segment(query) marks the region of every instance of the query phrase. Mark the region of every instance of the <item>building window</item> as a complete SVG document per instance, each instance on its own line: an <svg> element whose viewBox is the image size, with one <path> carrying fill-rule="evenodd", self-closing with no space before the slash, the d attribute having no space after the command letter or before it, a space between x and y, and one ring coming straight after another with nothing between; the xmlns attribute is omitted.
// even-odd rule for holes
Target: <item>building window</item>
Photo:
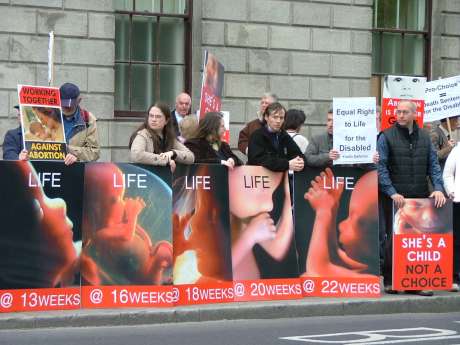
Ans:
<svg viewBox="0 0 460 345"><path fill-rule="evenodd" d="M430 76L431 53L430 55L431 17L432 0L374 0L373 41L372 63L373 79L373 95L381 95L376 89L380 90L381 80L380 76L388 74L397 75Z"/></svg>
<svg viewBox="0 0 460 345"><path fill-rule="evenodd" d="M115 116L140 116L144 114L149 105L158 100L173 104L177 93L184 90L189 91L191 82L191 28L192 0L114 0L115 14Z"/></svg>

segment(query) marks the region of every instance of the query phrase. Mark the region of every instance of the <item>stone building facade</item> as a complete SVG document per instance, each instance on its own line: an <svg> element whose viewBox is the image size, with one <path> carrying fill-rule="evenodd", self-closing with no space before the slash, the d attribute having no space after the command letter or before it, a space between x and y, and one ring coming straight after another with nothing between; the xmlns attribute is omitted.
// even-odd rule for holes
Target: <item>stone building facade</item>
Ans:
<svg viewBox="0 0 460 345"><path fill-rule="evenodd" d="M275 92L287 108L294 107L303 109L308 115L304 132L308 137L322 129L325 122L325 113L333 96L372 96L372 50L373 0L193 0L191 68L191 91L194 105L198 104L204 48L214 53L225 66L225 79L223 109L231 112L231 145L235 147L238 134L245 122L254 118L261 94L267 91ZM68 80L80 85L83 97L83 105L97 116L102 149L102 161L127 161L127 141L140 119L114 117L115 71L115 10L112 0L0 0L0 139L6 130L18 125L13 107L17 102L17 84L47 85L47 61L48 31L55 31L55 87ZM431 61L431 78L460 75L460 0L434 0L432 12Z"/></svg>

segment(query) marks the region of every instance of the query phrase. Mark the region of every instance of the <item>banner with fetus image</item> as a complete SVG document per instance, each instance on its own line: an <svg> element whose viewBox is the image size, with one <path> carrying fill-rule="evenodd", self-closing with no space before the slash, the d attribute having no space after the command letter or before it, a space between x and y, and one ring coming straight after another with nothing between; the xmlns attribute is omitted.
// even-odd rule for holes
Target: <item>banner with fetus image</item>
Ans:
<svg viewBox="0 0 460 345"><path fill-rule="evenodd" d="M453 261L452 202L448 201L444 206L439 208L435 207L434 198L424 199L405 199L404 207L398 208L394 207L393 228L393 289L401 291L406 290L448 290L452 287L453 269Z"/></svg>
<svg viewBox="0 0 460 345"><path fill-rule="evenodd" d="M0 251L2 258L0 262L0 312L76 309L80 308L80 299L79 257L81 250L81 220L84 166L78 163L68 167L61 163L54 162L0 161L0 193L2 197L0 201L0 213L2 238L0 242Z"/></svg>
<svg viewBox="0 0 460 345"><path fill-rule="evenodd" d="M368 171L355 167L336 167L324 169L307 169L294 175L294 194L296 234L296 240L303 291L305 296L326 297L375 297L380 295L379 272L378 202L377 171Z"/></svg>
<svg viewBox="0 0 460 345"><path fill-rule="evenodd" d="M231 249L235 300L241 301L248 300L269 300L302 298L302 292L298 277L299 275L295 245L293 219L287 172L274 172L259 166L240 166L229 171L229 203L232 245Z"/></svg>
<svg viewBox="0 0 460 345"><path fill-rule="evenodd" d="M172 306L178 297L177 291L172 289L172 261L173 257L172 238L171 209L172 202L171 177L169 167L155 167L123 163L88 163L85 167L83 222L83 248L81 258L82 292L82 306L96 308L111 307L131 307Z"/></svg>
<svg viewBox="0 0 460 345"><path fill-rule="evenodd" d="M224 67L218 60L216 56L205 50L204 57L203 75L200 98L200 119L204 117L207 112L218 112L221 110L223 90L224 80Z"/></svg>
<svg viewBox="0 0 460 345"><path fill-rule="evenodd" d="M173 277L174 285L179 288L181 298L179 304L220 303L233 301L233 292L231 250L231 246L227 183L221 183L228 180L227 167L220 165L203 165L178 165L173 175L173 242L174 252Z"/></svg>
<svg viewBox="0 0 460 345"><path fill-rule="evenodd" d="M66 146L65 133L63 123L59 88L49 87L18 85L18 90L21 119L21 124L24 148L28 151L29 160L37 160L64 161L66 153Z"/></svg>

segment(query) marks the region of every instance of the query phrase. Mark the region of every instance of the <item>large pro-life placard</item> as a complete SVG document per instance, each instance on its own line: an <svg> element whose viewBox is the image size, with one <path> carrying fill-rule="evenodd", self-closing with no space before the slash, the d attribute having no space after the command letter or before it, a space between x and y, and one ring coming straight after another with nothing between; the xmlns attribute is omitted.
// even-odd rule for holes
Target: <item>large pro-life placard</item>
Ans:
<svg viewBox="0 0 460 345"><path fill-rule="evenodd" d="M334 98L333 101L333 141L334 149L338 151L340 155L338 159L333 161L333 165L340 164L348 164L371 163L373 155L376 151L377 124L376 121L376 102L374 97L357 97L355 98Z"/></svg>
<svg viewBox="0 0 460 345"><path fill-rule="evenodd" d="M18 91L21 119L21 124L23 139L23 147L28 151L29 159L34 160L64 161L66 153L66 142L62 114L59 88L38 86L18 85Z"/></svg>
<svg viewBox="0 0 460 345"><path fill-rule="evenodd" d="M400 76L388 75L383 78L383 86L381 120L381 129L382 131L392 126L396 121L396 110L400 100L409 100L415 103L416 109L415 121L420 128L423 128L424 116L424 108L425 104L424 100L425 96L425 89L426 77L407 76Z"/></svg>
<svg viewBox="0 0 460 345"><path fill-rule="evenodd" d="M235 300L264 300L291 299L303 297L298 277L297 257L295 247L294 229L288 179L288 172L273 172L259 166L242 166L229 171L229 205L231 226L232 244L231 252L232 257Z"/></svg>
<svg viewBox="0 0 460 345"><path fill-rule="evenodd" d="M434 199L406 199L403 207L398 209L394 206L393 231L393 290L449 290L452 285L453 269L452 265L453 253L452 214L452 204L450 200L442 208L435 208Z"/></svg>
<svg viewBox="0 0 460 345"><path fill-rule="evenodd" d="M0 312L25 311L41 311L80 308L80 286L78 257L81 250L81 218L83 183L83 165L78 163L68 167L61 163L46 162L0 161L0 193L2 197L0 201L0 213L2 238L0 242Z"/></svg>
<svg viewBox="0 0 460 345"><path fill-rule="evenodd" d="M227 167L220 165L178 165L173 175L173 241L174 253L173 276L174 285L179 289L181 297L179 303L186 305L190 304L230 302L234 300L232 272L230 224L229 218L228 195L228 186L225 182L228 178Z"/></svg>
<svg viewBox="0 0 460 345"><path fill-rule="evenodd" d="M168 167L155 167L122 163L88 163L85 167L85 175L83 221L83 248L81 258L82 292L82 306L95 308L110 307L152 307L171 306L178 301L179 293L172 286L172 268L173 258L171 212L172 199L171 184L171 174Z"/></svg>
<svg viewBox="0 0 460 345"><path fill-rule="evenodd" d="M331 297L374 297L380 295L379 270L377 170L368 171L364 168L353 168L335 167L331 169L307 169L294 175L296 239L304 296Z"/></svg>

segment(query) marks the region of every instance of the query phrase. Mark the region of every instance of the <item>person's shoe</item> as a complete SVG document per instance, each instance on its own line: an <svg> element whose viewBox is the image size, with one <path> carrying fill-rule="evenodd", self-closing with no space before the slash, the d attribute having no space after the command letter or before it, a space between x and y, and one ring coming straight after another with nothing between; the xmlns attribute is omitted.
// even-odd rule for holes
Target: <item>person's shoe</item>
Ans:
<svg viewBox="0 0 460 345"><path fill-rule="evenodd" d="M405 293L428 297L431 296L433 296L433 291L429 290L406 290Z"/></svg>
<svg viewBox="0 0 460 345"><path fill-rule="evenodd" d="M393 287L390 286L385 286L384 289L385 293L390 294L398 294L398 291L391 288Z"/></svg>
<svg viewBox="0 0 460 345"><path fill-rule="evenodd" d="M460 290L459 285L457 283L453 283L451 289L450 288L449 292L459 292Z"/></svg>

